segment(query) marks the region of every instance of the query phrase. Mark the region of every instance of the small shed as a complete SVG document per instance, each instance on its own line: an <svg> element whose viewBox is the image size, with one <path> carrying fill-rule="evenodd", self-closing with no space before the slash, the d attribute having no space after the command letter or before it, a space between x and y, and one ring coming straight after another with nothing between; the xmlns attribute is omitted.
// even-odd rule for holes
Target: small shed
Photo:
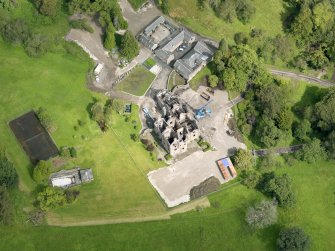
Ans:
<svg viewBox="0 0 335 251"><path fill-rule="evenodd" d="M95 75L99 75L102 70L104 66L104 64L100 64L100 63L95 67L94 72Z"/></svg>

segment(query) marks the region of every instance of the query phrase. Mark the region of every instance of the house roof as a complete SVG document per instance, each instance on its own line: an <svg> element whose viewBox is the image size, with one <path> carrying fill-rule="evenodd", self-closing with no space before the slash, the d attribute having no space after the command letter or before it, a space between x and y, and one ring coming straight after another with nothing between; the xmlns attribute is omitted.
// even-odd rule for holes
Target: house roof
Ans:
<svg viewBox="0 0 335 251"><path fill-rule="evenodd" d="M196 44L183 58L176 61L174 65L174 67L184 78L188 79L191 73L200 65L204 62L206 62L212 57L213 53L206 45L206 44L200 41L196 43Z"/></svg>
<svg viewBox="0 0 335 251"><path fill-rule="evenodd" d="M147 35L151 33L152 31L156 29L156 27L165 22L165 18L163 16L159 16L159 17L155 19L152 23L145 28L144 33Z"/></svg>

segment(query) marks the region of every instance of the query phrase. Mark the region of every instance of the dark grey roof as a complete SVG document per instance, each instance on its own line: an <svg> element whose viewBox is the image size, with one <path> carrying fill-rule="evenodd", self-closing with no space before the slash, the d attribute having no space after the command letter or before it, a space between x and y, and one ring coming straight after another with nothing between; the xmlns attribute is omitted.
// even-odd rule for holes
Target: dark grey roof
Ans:
<svg viewBox="0 0 335 251"><path fill-rule="evenodd" d="M93 179L93 174L92 169L83 169L79 171L80 173L81 181L84 182L88 182L93 180L94 178Z"/></svg>
<svg viewBox="0 0 335 251"><path fill-rule="evenodd" d="M202 42L200 41L196 43L196 44L183 58L176 61L174 65L174 67L178 73L180 73L184 78L188 79L191 73L200 65L205 62L208 62L211 58L213 54L213 52Z"/></svg>
<svg viewBox="0 0 335 251"><path fill-rule="evenodd" d="M147 36L149 34L154 30L161 24L165 22L165 18L162 16L161 16L156 19L149 25L145 28L144 32Z"/></svg>
<svg viewBox="0 0 335 251"><path fill-rule="evenodd" d="M141 43L145 44L143 45L152 50L154 50L157 46L157 44L153 42L151 38L146 36L142 34L141 33L138 37L138 39Z"/></svg>

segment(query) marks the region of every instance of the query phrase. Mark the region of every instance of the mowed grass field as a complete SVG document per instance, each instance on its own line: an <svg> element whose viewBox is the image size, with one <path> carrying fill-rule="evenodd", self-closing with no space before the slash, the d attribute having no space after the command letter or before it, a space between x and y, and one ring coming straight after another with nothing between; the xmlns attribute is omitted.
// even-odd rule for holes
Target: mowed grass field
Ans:
<svg viewBox="0 0 335 251"><path fill-rule="evenodd" d="M140 66L142 65L138 66L134 69L132 71L129 75L125 77L126 78L116 85L116 89L120 91L122 91L138 96L143 96L151 84L155 77L155 75L148 70L142 66Z"/></svg>
<svg viewBox="0 0 335 251"><path fill-rule="evenodd" d="M46 108L57 126L57 130L52 136L57 146L75 146L78 151L78 158L73 161L73 165L92 168L95 178L93 183L78 187L81 193L78 202L50 213L49 221L53 223L80 221L122 216L139 216L160 213L166 209L150 186L144 174L150 170L163 165L151 159L148 152L144 149L140 142L134 143L130 138L130 133L137 133L141 128L138 116L138 108L133 105L133 115L129 122L125 122L124 117L114 114L113 119L113 126L118 136L111 130L103 135L95 122L90 119L87 109L94 97L104 99L104 97L94 94L87 89L85 77L89 67L89 60L62 53L49 53L41 58L35 59L28 57L21 48L10 45L0 41L0 103L1 107L0 118L0 142L7 150L10 159L14 162L20 177L20 188L28 193L35 189L36 184L31 178L32 167L26 155L8 126L9 121L26 112L41 106ZM85 121L85 126L78 126L78 120ZM130 155L135 159L136 163L130 160ZM138 124L135 130L133 123ZM128 149L129 153L124 149L123 145Z"/></svg>
<svg viewBox="0 0 335 251"><path fill-rule="evenodd" d="M316 165L309 165L299 161L295 166L281 168L275 171L279 173L287 173L293 178L293 188L297 196L297 205L291 209L279 209L279 220L277 224L263 230L253 231L247 227L244 218L247 207L265 197L254 190L247 188L240 184L226 189L209 197L210 201L221 203L219 208L212 207L197 212L195 211L174 216L172 220L152 222L65 228L43 226L39 227L21 227L0 229L0 233L3 240L0 244L0 250L147 250L165 250L169 251L184 250L276 250L275 245L277 236L281 228L285 226L301 226L312 238L312 250L334 250L335 220L334 199L335 183L335 162L321 162Z"/></svg>
<svg viewBox="0 0 335 251"><path fill-rule="evenodd" d="M236 19L232 23L228 23L216 16L213 10L208 6L203 10L199 10L196 0L185 0L181 1L177 0L169 0L170 12L169 10L170 16L188 27L199 34L210 37L218 41L225 37L229 42L233 42L234 34L240 32L246 32L248 33L254 28L262 29L267 35L272 36L283 33L282 21L281 20L281 15L284 11L283 0L269 0L265 1L259 0L252 0L256 9L256 12L248 24L245 25Z"/></svg>

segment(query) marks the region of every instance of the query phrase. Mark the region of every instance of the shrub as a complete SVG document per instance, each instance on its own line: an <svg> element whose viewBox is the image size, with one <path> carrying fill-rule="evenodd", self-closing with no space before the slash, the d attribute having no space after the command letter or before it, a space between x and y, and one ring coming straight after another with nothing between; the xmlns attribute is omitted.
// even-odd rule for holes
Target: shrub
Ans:
<svg viewBox="0 0 335 251"><path fill-rule="evenodd" d="M2 186L8 188L12 188L17 186L19 177L13 164L7 157L5 152L4 151L0 151L0 186Z"/></svg>
<svg viewBox="0 0 335 251"><path fill-rule="evenodd" d="M93 33L94 31L94 30L88 23L86 19L81 19L79 20L70 20L69 24L71 28L84 30L88 32Z"/></svg>
<svg viewBox="0 0 335 251"><path fill-rule="evenodd" d="M263 200L255 205L248 208L246 215L246 221L250 227L257 229L261 229L269 226L277 222L277 209L276 205L272 202Z"/></svg>
<svg viewBox="0 0 335 251"><path fill-rule="evenodd" d="M24 44L24 48L27 54L32 57L38 57L44 55L48 50L50 46L51 41L48 41L47 37L44 36L40 34L31 34L27 39Z"/></svg>
<svg viewBox="0 0 335 251"><path fill-rule="evenodd" d="M310 249L311 241L310 242L310 238L301 228L295 227L291 227L293 228L287 228L280 231L279 236L277 240L277 246L279 251L305 251Z"/></svg>
<svg viewBox="0 0 335 251"><path fill-rule="evenodd" d="M190 191L190 200L198 198L202 196L218 190L220 186L220 182L219 181L216 177L212 176L199 184L198 186L194 186Z"/></svg>
<svg viewBox="0 0 335 251"><path fill-rule="evenodd" d="M49 114L45 108L41 107L40 106L36 112L37 116L41 123L44 128L50 133L55 132L57 128L54 122Z"/></svg>
<svg viewBox="0 0 335 251"><path fill-rule="evenodd" d="M163 157L168 161L172 159L172 156L169 154L167 154Z"/></svg>
<svg viewBox="0 0 335 251"><path fill-rule="evenodd" d="M77 151L75 147L71 147L70 150L70 155L72 158L76 158L77 156Z"/></svg>
<svg viewBox="0 0 335 251"><path fill-rule="evenodd" d="M25 42L28 38L31 32L28 26L24 20L19 19L15 19L8 22L2 27L1 33L4 40L11 43L20 44Z"/></svg>
<svg viewBox="0 0 335 251"><path fill-rule="evenodd" d="M35 167L33 171L33 178L36 182L41 183L39 182L44 182L48 180L48 178L50 171L51 166L51 162L42 160L38 162L38 163Z"/></svg>
<svg viewBox="0 0 335 251"><path fill-rule="evenodd" d="M232 158L233 164L234 162L235 167L241 170L246 170L252 167L253 165L253 156L250 151L242 149L238 149L235 154Z"/></svg>
<svg viewBox="0 0 335 251"><path fill-rule="evenodd" d="M134 133L130 135L131 139L136 142L139 141L139 135L135 133Z"/></svg>
<svg viewBox="0 0 335 251"><path fill-rule="evenodd" d="M37 202L38 202L41 209L45 211L56 208L56 207L64 205L66 202L66 198L63 190L57 188L47 187L43 190L43 191L38 194L37 198Z"/></svg>

